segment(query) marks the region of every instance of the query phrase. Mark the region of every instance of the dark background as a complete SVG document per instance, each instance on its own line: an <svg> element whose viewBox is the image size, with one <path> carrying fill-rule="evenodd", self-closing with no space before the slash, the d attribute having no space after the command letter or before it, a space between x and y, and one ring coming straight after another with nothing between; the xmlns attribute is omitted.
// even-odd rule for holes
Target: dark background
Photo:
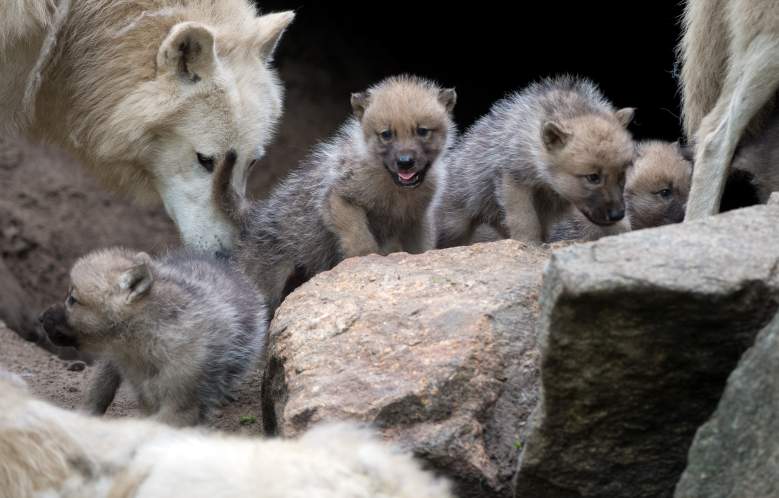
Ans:
<svg viewBox="0 0 779 498"><path fill-rule="evenodd" d="M443 85L457 87L459 99L454 115L461 131L488 110L494 101L540 77L568 72L592 78L618 107L631 106L638 109L632 130L637 138L678 139L680 134L677 84L673 76L682 7L676 1L630 2L532 2L512 2L519 6L508 11L509 2L470 2L461 7L452 2L328 2L265 0L260 2L262 12L293 9L298 15L285 35L276 54L276 63L288 92L280 137L271 148L265 167L253 176L252 189L262 196L267 186L295 165L316 142L330 135L349 114L349 94L392 74L411 73L435 79Z"/></svg>

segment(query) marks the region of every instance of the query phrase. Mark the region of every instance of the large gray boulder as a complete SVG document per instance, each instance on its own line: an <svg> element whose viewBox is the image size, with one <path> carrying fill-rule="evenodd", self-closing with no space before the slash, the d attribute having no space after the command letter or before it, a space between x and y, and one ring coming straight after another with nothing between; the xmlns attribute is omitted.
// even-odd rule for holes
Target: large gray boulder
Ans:
<svg viewBox="0 0 779 498"><path fill-rule="evenodd" d="M538 333L542 357L542 392L521 457L516 482L516 496L521 498L628 497L670 497L686 463L687 453L697 428L712 414L723 391L727 377L759 331L777 311L779 295L779 205L743 209L692 223L639 231L555 252L545 273Z"/></svg>
<svg viewBox="0 0 779 498"><path fill-rule="evenodd" d="M725 392L713 417L698 430L688 457L688 465L676 489L675 498L774 498L779 496L779 479L777 475L779 454L779 315L759 335L754 345L743 357L738 367L729 378Z"/></svg>
<svg viewBox="0 0 779 498"><path fill-rule="evenodd" d="M357 420L377 426L385 436L426 460L430 467L454 479L460 496L511 496L510 486L525 423L537 400L538 376L534 328L538 312L537 302L543 267L548 258L547 249L531 248L512 240L417 255L399 254L350 259L329 272L320 274L288 297L278 311L272 324L268 368L263 390L265 425L269 432L294 437L322 420Z"/></svg>

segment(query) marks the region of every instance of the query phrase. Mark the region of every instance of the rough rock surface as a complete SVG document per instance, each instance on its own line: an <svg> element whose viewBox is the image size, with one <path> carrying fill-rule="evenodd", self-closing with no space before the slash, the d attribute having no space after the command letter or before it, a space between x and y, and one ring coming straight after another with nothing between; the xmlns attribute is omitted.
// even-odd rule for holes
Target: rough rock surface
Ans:
<svg viewBox="0 0 779 498"><path fill-rule="evenodd" d="M779 459L779 415L779 326L779 314L761 333L754 345L742 358L737 368L728 379L727 387L713 417L698 430L688 457L688 465L676 489L675 498L773 498L779 496L779 480L777 476L777 463Z"/></svg>
<svg viewBox="0 0 779 498"><path fill-rule="evenodd" d="M697 428L712 414L723 391L727 377L759 331L776 312L779 299L779 253L779 206L760 206L732 212L692 223L634 232L555 252L545 273L538 333L542 357L542 392L520 460L516 484L516 497L653 497L670 497L686 463L687 453Z"/></svg>
<svg viewBox="0 0 779 498"><path fill-rule="evenodd" d="M385 437L416 453L436 469L455 479L459 496L508 496L524 425L537 400L538 378L534 328L538 312L537 303L543 267L548 258L548 249L531 248L513 240L413 255L402 253L351 259L311 280L288 297L277 312L271 327L270 361L264 384L265 426L270 432L293 437L321 420L361 420L381 429Z"/></svg>

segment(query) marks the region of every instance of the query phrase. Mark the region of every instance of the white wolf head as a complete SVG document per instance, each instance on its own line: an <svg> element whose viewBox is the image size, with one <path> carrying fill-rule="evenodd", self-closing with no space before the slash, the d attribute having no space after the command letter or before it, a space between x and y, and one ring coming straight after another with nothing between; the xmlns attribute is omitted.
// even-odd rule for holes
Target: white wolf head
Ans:
<svg viewBox="0 0 779 498"><path fill-rule="evenodd" d="M216 251L229 250L235 237L236 228L212 194L212 173L225 161L235 161L235 172L231 181L236 192L244 194L251 165L263 155L282 112L283 90L274 71L269 64L277 43L294 16L293 12L286 12L240 18L232 23L217 12L203 17L206 21L186 21L174 23L158 47L153 78L142 83L124 98L112 112L108 128L114 136L101 142L98 156L106 158L124 154L121 160L140 164L159 193L167 211L178 227L185 245ZM125 183L134 183L136 179L126 178Z"/></svg>

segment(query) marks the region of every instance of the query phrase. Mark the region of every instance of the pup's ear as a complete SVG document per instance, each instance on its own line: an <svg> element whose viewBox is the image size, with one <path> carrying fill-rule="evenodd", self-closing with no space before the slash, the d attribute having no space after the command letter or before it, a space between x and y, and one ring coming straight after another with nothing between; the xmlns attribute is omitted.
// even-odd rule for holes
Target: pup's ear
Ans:
<svg viewBox="0 0 779 498"><path fill-rule="evenodd" d="M134 258L135 265L130 268L120 275L119 282L120 288L128 293L127 298L127 302L134 302L149 292L152 286L154 280L151 270L151 258L144 252L139 252Z"/></svg>
<svg viewBox="0 0 779 498"><path fill-rule="evenodd" d="M439 102L444 105L448 113L451 113L453 110L457 101L457 96L456 92L454 88L440 90L438 98Z"/></svg>
<svg viewBox="0 0 779 498"><path fill-rule="evenodd" d="M623 108L615 112L615 116L620 123L623 127L627 128L632 121L634 117L635 113L635 108Z"/></svg>
<svg viewBox="0 0 779 498"><path fill-rule="evenodd" d="M568 142L571 136L571 133L565 130L559 123L552 121L548 121L544 123L542 131L542 139L545 146L548 151L555 151L563 148Z"/></svg>
<svg viewBox="0 0 779 498"><path fill-rule="evenodd" d="M695 153L694 149L691 145L687 144L682 144L681 141L677 141L673 143L675 144L682 158L692 164L694 161L694 157Z"/></svg>
<svg viewBox="0 0 779 498"><path fill-rule="evenodd" d="M369 103L369 94L366 92L362 92L358 93L351 93L351 105L355 116L361 121Z"/></svg>
<svg viewBox="0 0 779 498"><path fill-rule="evenodd" d="M285 11L283 12L273 13L261 16L256 21L257 30L258 32L255 41L255 45L262 59L267 60L271 59L284 32L296 15L293 11Z"/></svg>
<svg viewBox="0 0 779 498"><path fill-rule="evenodd" d="M194 83L212 77L216 66L216 57L214 36L205 25L194 22L183 22L175 25L171 30L160 46L157 55L157 66L158 74L174 75L183 82Z"/></svg>

